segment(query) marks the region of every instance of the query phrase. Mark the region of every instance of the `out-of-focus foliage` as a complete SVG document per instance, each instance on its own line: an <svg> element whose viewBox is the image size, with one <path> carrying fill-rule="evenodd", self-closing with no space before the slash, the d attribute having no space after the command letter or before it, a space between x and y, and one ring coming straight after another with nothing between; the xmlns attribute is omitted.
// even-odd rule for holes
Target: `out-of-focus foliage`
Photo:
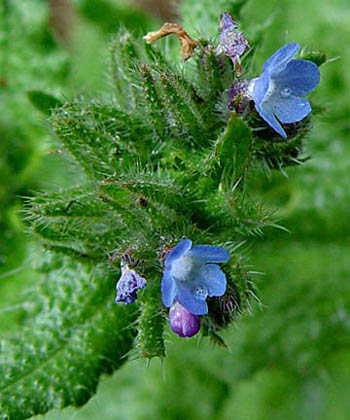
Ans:
<svg viewBox="0 0 350 420"><path fill-rule="evenodd" d="M201 2L187 1L185 0L180 2L179 6L179 10L182 23L187 30L194 35L198 34L207 38L211 38L217 35L218 29L218 16L224 12L229 12L235 19L240 21L242 7L249 1L247 0L218 0L214 2L207 1Z"/></svg>
<svg viewBox="0 0 350 420"><path fill-rule="evenodd" d="M23 251L21 238L23 234L18 223L18 218L15 211L18 210L18 196L28 194L29 190L35 188L38 184L35 178L35 171L40 153L43 149L42 143L47 135L36 111L30 105L25 94L26 90L32 88L48 89L55 90L59 85L64 83L67 76L68 66L67 56L57 44L45 23L45 10L42 6L42 2L31 0L27 2L5 1L0 4L0 17L1 21L0 32L0 125L1 139L0 146L1 150L0 167L0 197L2 210L0 216L1 231L0 246L0 272L17 264Z"/></svg>
<svg viewBox="0 0 350 420"><path fill-rule="evenodd" d="M129 30L139 34L146 31L151 25L150 17L146 16L140 9L131 5L129 1L125 0L76 0L77 8L80 15L96 25L104 32L108 34L116 32L121 25Z"/></svg>

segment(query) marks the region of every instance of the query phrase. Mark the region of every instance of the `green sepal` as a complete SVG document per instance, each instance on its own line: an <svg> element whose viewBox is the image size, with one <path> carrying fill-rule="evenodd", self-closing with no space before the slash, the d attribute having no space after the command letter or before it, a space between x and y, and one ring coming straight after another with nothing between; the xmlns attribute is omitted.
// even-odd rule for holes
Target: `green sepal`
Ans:
<svg viewBox="0 0 350 420"><path fill-rule="evenodd" d="M215 328L211 323L209 319L203 319L202 322L201 333L204 337L208 337L212 344L222 348L227 349L228 347L227 343L225 341L222 336L215 331Z"/></svg>
<svg viewBox="0 0 350 420"><path fill-rule="evenodd" d="M311 61L317 65L319 67L326 63L327 61L327 56L325 51L321 51L317 50L313 49L315 50L303 50L301 54L302 59Z"/></svg>
<svg viewBox="0 0 350 420"><path fill-rule="evenodd" d="M311 131L311 116L307 116L303 121L283 126L290 137L286 140L280 137L274 141L268 140L261 137L263 133L259 133L259 138L257 135L254 140L254 153L256 157L262 164L264 169L271 170L282 170L286 167L299 165L305 162L309 158L303 154L303 143L304 137Z"/></svg>

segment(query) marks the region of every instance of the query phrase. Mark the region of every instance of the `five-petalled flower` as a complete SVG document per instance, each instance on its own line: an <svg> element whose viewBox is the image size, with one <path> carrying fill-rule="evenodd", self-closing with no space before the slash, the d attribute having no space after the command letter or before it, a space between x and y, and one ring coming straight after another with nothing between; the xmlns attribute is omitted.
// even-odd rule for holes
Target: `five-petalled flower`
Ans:
<svg viewBox="0 0 350 420"><path fill-rule="evenodd" d="M225 293L226 287L226 278L219 265L211 263L220 263L228 261L230 257L228 252L221 247L212 245L196 245L192 246L192 241L188 239L183 239L174 247L169 252L164 261L164 270L161 285L162 298L163 302L166 307L171 307L175 300L181 304L187 311L194 315L203 315L207 313L208 309L206 301L207 297L217 296L221 296Z"/></svg>
<svg viewBox="0 0 350 420"><path fill-rule="evenodd" d="M308 101L300 96L310 93L318 84L320 79L320 73L318 67L311 61L300 59L291 59L300 48L297 43L293 42L285 45L268 58L263 65L263 73L258 77L251 80L248 89L251 96L255 103L255 108L262 118L279 134L286 139L287 137L286 133L280 123L291 123L299 121L306 117L311 112L311 107Z"/></svg>

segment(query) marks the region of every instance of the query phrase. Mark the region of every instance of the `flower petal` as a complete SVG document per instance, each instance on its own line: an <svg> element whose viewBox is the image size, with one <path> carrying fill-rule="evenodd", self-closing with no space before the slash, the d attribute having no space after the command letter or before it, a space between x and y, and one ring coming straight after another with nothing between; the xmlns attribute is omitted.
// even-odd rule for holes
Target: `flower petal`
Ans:
<svg viewBox="0 0 350 420"><path fill-rule="evenodd" d="M188 256L202 263L213 262L219 263L228 261L230 257L229 253L223 248L218 246L212 245L194 245L188 253Z"/></svg>
<svg viewBox="0 0 350 420"><path fill-rule="evenodd" d="M199 275L202 279L201 283L205 285L208 291L208 297L217 296L221 296L225 293L226 287L226 279L225 275L221 270L219 266L215 264L207 264L200 270Z"/></svg>
<svg viewBox="0 0 350 420"><path fill-rule="evenodd" d="M166 257L164 263L165 267L169 267L173 262L174 261L179 258L184 254L190 249L192 245L192 241L188 239L182 239L176 246L172 248Z"/></svg>
<svg viewBox="0 0 350 420"><path fill-rule="evenodd" d="M311 107L309 103L306 99L296 96L292 95L284 98L276 95L274 99L274 103L273 107L276 117L283 123L290 123L299 121L306 117L311 111Z"/></svg>
<svg viewBox="0 0 350 420"><path fill-rule="evenodd" d="M300 48L299 44L295 42L291 42L293 43L288 43L279 49L264 62L262 69L264 71L268 69L270 71L271 75L276 74L283 70L283 69Z"/></svg>
<svg viewBox="0 0 350 420"><path fill-rule="evenodd" d="M176 293L176 287L175 282L172 277L170 273L170 268L165 268L164 270L162 279L161 284L161 291L163 304L167 307L170 307L173 303Z"/></svg>
<svg viewBox="0 0 350 420"><path fill-rule="evenodd" d="M293 94L299 96L304 95L310 92L319 84L320 78L320 72L316 64L310 61L301 59L297 59L289 62L284 70L277 75L274 79L280 88L289 88Z"/></svg>
<svg viewBox="0 0 350 420"><path fill-rule="evenodd" d="M262 102L268 90L269 86L270 79L270 75L268 70L266 70L255 80L253 89L252 90L252 97L255 103L255 104L260 105Z"/></svg>
<svg viewBox="0 0 350 420"><path fill-rule="evenodd" d="M284 138L288 138L284 130L281 125L276 118L273 112L273 110L266 106L263 108L255 104L255 107L261 117L279 134Z"/></svg>
<svg viewBox="0 0 350 420"><path fill-rule="evenodd" d="M196 288L201 286L192 285L192 288L188 288L178 284L177 287L176 300L189 312L194 315L203 315L208 313L208 308L206 302L207 293L206 292L200 295L196 295Z"/></svg>

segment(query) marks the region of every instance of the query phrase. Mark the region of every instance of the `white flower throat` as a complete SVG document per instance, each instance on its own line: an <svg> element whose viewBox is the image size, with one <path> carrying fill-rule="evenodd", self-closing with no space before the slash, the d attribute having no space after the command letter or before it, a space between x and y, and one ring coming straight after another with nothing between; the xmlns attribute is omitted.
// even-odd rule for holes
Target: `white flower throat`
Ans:
<svg viewBox="0 0 350 420"><path fill-rule="evenodd" d="M199 264L192 258L188 256L182 256L182 257L176 260L172 263L171 270L172 275L177 279L181 281L186 281L190 280L194 276L193 275L198 269Z"/></svg>

